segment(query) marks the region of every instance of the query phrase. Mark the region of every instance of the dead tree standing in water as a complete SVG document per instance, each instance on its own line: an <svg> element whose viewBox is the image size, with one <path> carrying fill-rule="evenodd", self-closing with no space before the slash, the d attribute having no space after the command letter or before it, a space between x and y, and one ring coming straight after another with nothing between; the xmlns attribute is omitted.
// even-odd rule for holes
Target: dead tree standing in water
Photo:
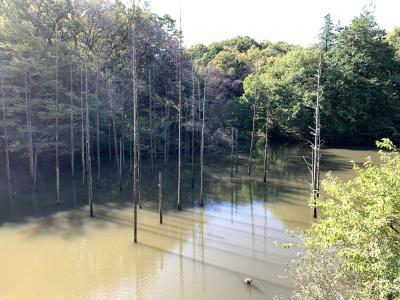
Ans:
<svg viewBox="0 0 400 300"><path fill-rule="evenodd" d="M73 98L73 80L72 63L70 66L70 146L71 172L71 177L74 178L74 129L74 117Z"/></svg>
<svg viewBox="0 0 400 300"><path fill-rule="evenodd" d="M267 173L268 172L267 167L267 160L268 156L267 152L268 146L268 126L269 108L269 103L267 98L266 116L265 125L265 132L264 151L264 161L263 168L264 166L263 173L263 182L266 183Z"/></svg>
<svg viewBox="0 0 400 300"><path fill-rule="evenodd" d="M192 134L191 138L192 138L191 146L192 150L191 157L191 172L192 178L191 185L193 189L194 187L194 177L195 157L195 74L194 65L192 65L192 105L191 110L192 124Z"/></svg>
<svg viewBox="0 0 400 300"><path fill-rule="evenodd" d="M8 140L7 121L7 115L5 102L4 93L4 76L2 72L1 77L1 89L2 111L3 121L4 143L5 153L6 163L6 167L7 185L8 189L9 199L12 199L13 195L12 188L12 184L10 168L9 146Z"/></svg>
<svg viewBox="0 0 400 300"><path fill-rule="evenodd" d="M236 129L236 143L235 141L236 146L235 144L236 150L236 175L238 172L238 164L239 160L238 149L238 138L239 132L237 127Z"/></svg>
<svg viewBox="0 0 400 300"><path fill-rule="evenodd" d="M150 146L150 151L151 171L151 176L153 179L154 169L154 154L153 135L153 131L152 108L152 71L153 70L149 69L149 124Z"/></svg>
<svg viewBox="0 0 400 300"><path fill-rule="evenodd" d="M252 158L254 141L255 129L256 111L256 106L258 98L258 91L257 87L258 83L258 78L256 78L255 89L255 97L253 105L253 109L252 126L251 138L250 149L249 157L248 162L248 174L250 177L251 173Z"/></svg>
<svg viewBox="0 0 400 300"><path fill-rule="evenodd" d="M233 177L233 167L234 151L234 144L235 140L234 135L234 129L235 128L231 127L231 171L230 176Z"/></svg>
<svg viewBox="0 0 400 300"><path fill-rule="evenodd" d="M85 58L85 95L86 117L86 169L87 180L88 190L88 196L90 213L90 217L93 217L93 202L92 181L91 157L90 138L89 110L88 95L88 85L87 66L87 62Z"/></svg>
<svg viewBox="0 0 400 300"><path fill-rule="evenodd" d="M98 185L101 189L102 184L101 181L101 160L100 141L100 137L99 122L100 124L99 115L99 100L98 93L99 95L98 86L99 77L98 70L97 68L96 77L96 135L97 155L97 179Z"/></svg>
<svg viewBox="0 0 400 300"><path fill-rule="evenodd" d="M25 91L26 113L27 127L28 153L30 174L30 177L33 191L35 189L34 185L33 187L35 174L34 173L34 156L33 149L32 128L32 122L31 118L32 118L30 97L28 95L28 85L29 87L27 71L24 75L25 83Z"/></svg>
<svg viewBox="0 0 400 300"><path fill-rule="evenodd" d="M317 218L317 199L319 198L320 180L320 160L321 154L320 150L321 146L321 140L320 133L321 129L320 120L320 102L322 98L323 91L320 83L322 68L322 58L321 58L318 66L317 77L317 90L315 110L315 127L313 130L314 139L314 143L312 146L313 153L312 158L312 186L313 208L313 214L314 218Z"/></svg>
<svg viewBox="0 0 400 300"><path fill-rule="evenodd" d="M180 211L181 209L181 173L182 165L181 158L182 128L182 31L180 28L179 39L179 70L178 103L178 177L177 200L177 206Z"/></svg>
<svg viewBox="0 0 400 300"><path fill-rule="evenodd" d="M132 92L133 126L133 174L132 178L133 182L133 191L134 213L134 243L137 243L137 215L138 193L138 174L139 176L138 167L138 124L137 103L138 89L137 84L136 48L135 25L135 15L133 15L132 26L131 24L132 44ZM132 10L133 8L133 14L135 14L135 1L133 0Z"/></svg>
<svg viewBox="0 0 400 300"><path fill-rule="evenodd" d="M56 174L56 204L60 206L60 186L59 167L59 163L58 142L58 125L59 121L58 110L58 50L56 46L56 56L55 77L55 85L56 111L56 116L55 137L55 146Z"/></svg>
<svg viewBox="0 0 400 300"><path fill-rule="evenodd" d="M205 112L206 92L207 73L206 71L204 78L204 88L202 106L202 117L201 136L200 157L200 206L204 206L204 189L203 185L204 167L204 144L205 124Z"/></svg>
<svg viewBox="0 0 400 300"><path fill-rule="evenodd" d="M159 172L159 185L158 183L159 191L159 221L161 225L163 223L163 219L162 202L162 172Z"/></svg>
<svg viewBox="0 0 400 300"><path fill-rule="evenodd" d="M85 189L86 191L85 182L86 165L85 160L85 137L84 120L85 120L84 115L84 111L83 90L83 75L82 68L80 68L80 90L81 88L80 94L81 124L81 156L82 176L82 192L84 202L85 200Z"/></svg>
<svg viewBox="0 0 400 300"><path fill-rule="evenodd" d="M317 79L317 85L316 102L314 108L314 128L310 127L311 133L314 137L314 141L310 141L312 153L311 154L311 163L307 162L305 158L304 159L311 174L311 192L313 213L313 217L317 219L317 201L319 197L320 181L320 160L321 154L320 150L321 146L321 139L320 134L321 130L320 119L320 103L323 99L323 92L322 88L320 84L322 68L322 56L320 59L316 75Z"/></svg>

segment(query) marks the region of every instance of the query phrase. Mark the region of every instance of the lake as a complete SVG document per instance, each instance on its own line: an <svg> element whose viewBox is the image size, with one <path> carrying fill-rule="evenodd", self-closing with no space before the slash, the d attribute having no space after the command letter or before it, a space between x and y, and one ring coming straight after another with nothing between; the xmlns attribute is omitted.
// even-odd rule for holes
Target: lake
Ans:
<svg viewBox="0 0 400 300"><path fill-rule="evenodd" d="M177 162L171 159L165 169L160 156L152 179L149 162L143 158L141 194L144 208L138 211L138 244L133 244L133 211L128 159L126 159L122 184L123 190L119 191L115 166L104 156L102 168L102 189L98 186L94 169L94 218L90 218L87 203L83 198L79 167L75 181L71 180L69 165L62 166L61 181L61 207L55 206L55 181L52 161L41 161L38 170L38 192L32 192L30 187L28 163L22 158L12 168L14 199L8 199L3 164L1 169L0 202L0 299L41 299L246 299L272 299L274 295L289 295L293 285L286 271L288 263L295 258L299 248L283 249L279 244L297 241L288 235L287 231L305 228L312 222L311 209L307 206L310 190L304 182L310 177L302 156L309 156L309 149L293 146L275 146L269 150L269 169L267 183L262 180L262 154L258 154L253 164L252 177L247 176L247 156L241 155L239 159L239 172L230 178L230 156L217 155L205 157L205 208L199 208L199 167L197 161L195 187L191 188L191 169L189 161L184 164L182 193L183 211L176 210ZM377 151L365 150L325 148L322 153L322 173L329 171L344 180L352 177L352 160L360 164L368 156L376 156ZM157 171L163 171L164 224L159 225ZM244 283L245 277L254 279L251 287Z"/></svg>

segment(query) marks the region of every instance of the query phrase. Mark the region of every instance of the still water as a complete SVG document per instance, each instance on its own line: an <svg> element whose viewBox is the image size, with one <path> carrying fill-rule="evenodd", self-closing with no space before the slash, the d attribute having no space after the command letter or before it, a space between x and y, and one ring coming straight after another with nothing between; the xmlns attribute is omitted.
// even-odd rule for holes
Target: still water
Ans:
<svg viewBox="0 0 400 300"><path fill-rule="evenodd" d="M299 250L295 248L285 250L275 244L294 241L286 231L308 227L312 221L310 209L307 205L310 190L304 182L309 176L303 160L309 151L299 147L279 147L270 149L268 178L266 186L262 181L262 162L261 155L254 160L252 177L247 176L247 157L240 156L238 173L230 178L230 158L223 156L207 157L205 171L205 208L199 208L199 169L197 165L195 187L191 188L191 168L188 162L183 171L183 211L176 211L176 161L170 160L166 169L160 164L156 164L154 173L163 171L164 187L164 225L158 222L158 191L156 177L152 178L149 163L143 161L142 188L143 209L139 211L139 244L133 244L131 190L128 161L123 176L123 191L119 191L115 168L108 160L102 166L102 188L98 187L95 175L94 184L95 218L89 218L87 205L82 196L81 177L71 180L69 165L65 166L62 175L61 207L55 205L55 184L52 163L42 162L39 168L37 193L31 192L26 162L22 161L12 167L14 198L11 202L7 197L3 165L1 170L0 205L0 299L20 300L27 299L225 299L272 299L274 295L288 296L293 285L286 271L287 265ZM376 151L337 149L325 149L322 154L322 174L328 171L345 180L352 176L352 160L360 164L367 156L376 156ZM244 282L245 276L254 279L250 288Z"/></svg>

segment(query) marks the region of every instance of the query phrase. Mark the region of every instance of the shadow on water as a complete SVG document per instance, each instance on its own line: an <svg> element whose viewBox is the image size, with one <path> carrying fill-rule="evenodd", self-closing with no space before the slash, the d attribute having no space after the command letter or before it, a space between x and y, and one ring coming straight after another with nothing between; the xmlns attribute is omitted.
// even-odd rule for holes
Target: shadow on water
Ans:
<svg viewBox="0 0 400 300"><path fill-rule="evenodd" d="M280 215L282 206L305 206L309 193L308 186L301 181L308 180L309 174L303 159L309 155L309 150L301 147L293 146L273 146L268 152L268 174L266 186L262 181L262 152L257 154L253 164L254 168L251 177L246 175L247 163L247 156L240 156L239 163L239 173L230 178L230 156L213 155L206 158L204 181L206 205L207 209L213 209L231 202L234 197L236 206L247 206L252 202L260 203L267 201L270 209L276 209L274 213L279 218L290 220L290 216ZM64 165L61 175L61 198L62 202L60 207L55 206L55 182L52 165L47 162L40 162L38 177L38 192L31 192L28 168L24 161L19 161L12 166L14 198L11 202L7 197L4 170L1 171L0 198L0 225L5 222L12 223L23 223L27 218L48 216L49 225L57 225L52 223L51 214L76 208L82 208L88 204L83 198L82 181L80 171L77 167L75 179L71 181L69 165ZM94 200L96 204L115 203L123 207L127 204L132 203L132 187L128 164L124 169L122 186L123 190L119 191L115 165L107 160L102 163L102 189L98 186L94 171ZM360 161L372 153L369 151L364 151L337 149L328 149L323 151L322 158L322 172L331 171L344 174L352 168L351 160ZM166 210L176 208L177 164L175 160L169 160L167 170L160 164L156 164L156 175L159 170L163 172L164 182L163 196ZM199 203L199 165L196 161L195 188L191 188L191 165L187 161L183 166L182 198L184 208L196 207ZM151 177L149 161L143 159L141 192L143 202L151 209L157 209L158 194L156 176ZM71 224L79 225L80 220L75 220L71 214Z"/></svg>

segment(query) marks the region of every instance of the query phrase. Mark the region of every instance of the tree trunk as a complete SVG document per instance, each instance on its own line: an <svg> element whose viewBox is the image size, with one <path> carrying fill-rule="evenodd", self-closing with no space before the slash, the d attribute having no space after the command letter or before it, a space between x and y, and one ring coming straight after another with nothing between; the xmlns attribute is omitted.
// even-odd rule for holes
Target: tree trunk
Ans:
<svg viewBox="0 0 400 300"><path fill-rule="evenodd" d="M138 117L137 115L138 129L138 138L137 136L138 142L137 154L138 158L138 181L137 185L138 193L138 198L139 208L142 209L142 205L141 188L141 148L140 140L139 121L139 114L137 110Z"/></svg>
<svg viewBox="0 0 400 300"><path fill-rule="evenodd" d="M253 111L252 126L251 139L250 150L248 162L248 174L250 177L251 173L251 166L252 162L253 146L254 142L255 128L256 108L256 101L253 105Z"/></svg>
<svg viewBox="0 0 400 300"><path fill-rule="evenodd" d="M207 74L205 74L204 81L204 90L203 94L202 111L202 118L201 137L200 158L200 206L204 206L204 189L203 185L204 167L204 144L205 124L205 110L206 94L206 90Z"/></svg>
<svg viewBox="0 0 400 300"><path fill-rule="evenodd" d="M168 149L167 144L168 140L167 138L169 122L168 121L168 91L166 91L166 98L164 106L165 113L164 132L164 167L168 166L167 165L167 153Z"/></svg>
<svg viewBox="0 0 400 300"><path fill-rule="evenodd" d="M33 189L36 193L37 189L37 151L34 147L33 152L34 150L34 170L33 185Z"/></svg>
<svg viewBox="0 0 400 300"><path fill-rule="evenodd" d="M239 160L238 153L238 139L239 131L236 127L236 169L235 167L236 171L236 175L238 172L238 164Z"/></svg>
<svg viewBox="0 0 400 300"><path fill-rule="evenodd" d="M265 134L264 151L264 155L263 174L263 182L266 183L267 173L268 172L267 167L267 158L268 140L268 125L269 109L269 105L267 102L267 108L265 126Z"/></svg>
<svg viewBox="0 0 400 300"><path fill-rule="evenodd" d="M1 74L1 89L2 109L3 121L4 143L5 153L6 163L6 167L7 185L9 197L10 201L13 197L12 186L12 182L10 168L9 144L8 141L7 119L7 114L4 95L4 76L5 75Z"/></svg>
<svg viewBox="0 0 400 300"><path fill-rule="evenodd" d="M317 219L317 201L319 197L320 181L320 159L321 155L320 150L321 145L320 132L321 128L320 123L320 103L322 95L322 89L320 85L321 74L322 70L322 57L320 57L319 65L317 72L317 96L315 108L315 127L313 131L314 139L314 143L312 146L312 186L313 208L313 217Z"/></svg>
<svg viewBox="0 0 400 300"><path fill-rule="evenodd" d="M231 169L230 176L233 177L233 172L234 156L234 144L235 140L234 135L234 129L235 128L231 127Z"/></svg>
<svg viewBox="0 0 400 300"><path fill-rule="evenodd" d="M59 170L59 166L58 139L58 125L59 121L58 110L58 52L56 48L56 64L55 77L56 101L56 115L55 142L55 146L56 174L56 204L60 206L60 183Z"/></svg>
<svg viewBox="0 0 400 300"><path fill-rule="evenodd" d="M25 83L25 95L26 109L27 131L27 138L28 144L27 142L28 150L29 166L30 172L30 176L32 187L33 189L34 173L34 163L33 144L32 133L31 112L31 103L30 98L28 95L28 77L26 71L24 75Z"/></svg>
<svg viewBox="0 0 400 300"><path fill-rule="evenodd" d="M108 144L109 160L110 164L112 160L112 156L111 141L111 122L109 117L108 119ZM108 93L109 95L109 90Z"/></svg>
<svg viewBox="0 0 400 300"><path fill-rule="evenodd" d="M99 126L100 128L99 111L99 106L98 87L98 71L97 69L96 78L96 133L97 157L97 179L98 185L101 189L102 184L101 183L101 160L100 141L100 133Z"/></svg>
<svg viewBox="0 0 400 300"><path fill-rule="evenodd" d="M118 173L118 177L119 191L122 191L122 163L123 163L121 158L122 158L123 147L122 144L123 146L122 136L119 140L119 147L120 155L119 153L120 160L119 158Z"/></svg>
<svg viewBox="0 0 400 300"><path fill-rule="evenodd" d="M152 113L152 78L151 69L149 69L149 115L149 124L150 146L150 151L151 171L151 178L153 178L154 170L154 157L153 138L153 132Z"/></svg>
<svg viewBox="0 0 400 300"><path fill-rule="evenodd" d="M159 172L159 203L159 219L161 225L163 223L163 219L162 202L162 172Z"/></svg>
<svg viewBox="0 0 400 300"><path fill-rule="evenodd" d="M191 139L192 137L191 146L191 151L192 149L191 158L191 172L192 178L191 185L193 190L194 186L194 178L195 158L195 72L193 64L192 66L192 105L191 109L192 125L192 134Z"/></svg>
<svg viewBox="0 0 400 300"><path fill-rule="evenodd" d="M138 118L137 109L137 96L138 92L137 83L136 57L136 49L135 26L135 16L133 16L132 27L132 88L132 92L133 126L133 187L133 191L134 213L134 243L137 243L137 215L138 193L138 187L137 183L138 177L138 150L137 152L138 144L138 123L137 116ZM133 9L135 9L135 1L133 0Z"/></svg>
<svg viewBox="0 0 400 300"><path fill-rule="evenodd" d="M88 93L87 62L85 58L85 95L86 117L86 152L87 150L86 157L86 170L87 176L88 192L88 196L90 213L90 217L93 217L93 201L92 182L92 178L91 157L90 136L90 125L89 112Z"/></svg>
<svg viewBox="0 0 400 300"><path fill-rule="evenodd" d="M75 174L74 167L74 149L75 151L74 144L74 117L73 98L73 78L72 65L70 65L70 149L71 169L71 177L74 178L74 172Z"/></svg>
<svg viewBox="0 0 400 300"><path fill-rule="evenodd" d="M80 78L81 92L80 96L81 116L81 156L82 176L82 181L83 201L85 201L86 197L86 184L85 176L86 172L85 153L85 136L84 122L85 120L84 115L84 111L83 90L83 76L82 67L80 70Z"/></svg>
<svg viewBox="0 0 400 300"><path fill-rule="evenodd" d="M119 156L118 145L116 128L115 119L113 109L113 90L111 87L110 92L109 98L110 110L110 114L112 126L113 133L114 147L114 162L117 169L117 174L119 174L119 168L120 164L119 163L119 159L121 159ZM118 175L118 184L120 188L120 179Z"/></svg>
<svg viewBox="0 0 400 300"><path fill-rule="evenodd" d="M182 167L181 156L182 125L182 43L181 38L182 40L181 33L182 33L180 30L179 43L179 75L178 98L178 151L178 177L177 200L177 206L180 211L182 209L181 204L181 171Z"/></svg>

